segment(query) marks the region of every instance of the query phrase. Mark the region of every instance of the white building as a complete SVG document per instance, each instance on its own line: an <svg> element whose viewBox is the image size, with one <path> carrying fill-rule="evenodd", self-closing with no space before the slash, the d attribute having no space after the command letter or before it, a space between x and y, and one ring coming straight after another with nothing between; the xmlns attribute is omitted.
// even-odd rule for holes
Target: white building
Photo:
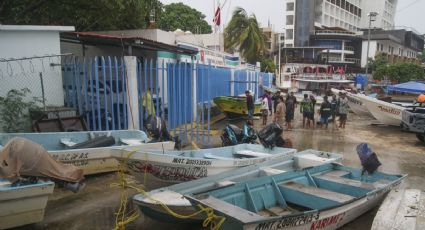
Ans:
<svg viewBox="0 0 425 230"><path fill-rule="evenodd" d="M396 10L398 0L286 0L286 21L285 32L286 36L285 43L286 47L306 46L307 37L314 32L314 27L319 27L342 28L351 32L355 32L361 29L368 28L369 24L369 20L368 13L373 11L378 13L376 20L372 23L372 27L390 29L394 27L394 21Z"/></svg>
<svg viewBox="0 0 425 230"><path fill-rule="evenodd" d="M40 76L43 78L46 105L53 106L64 106L64 101L61 64L61 59L60 40L59 33L66 31L74 31L74 26L48 26L0 25L0 96L5 96L10 90L15 89L19 90L27 87L31 92L30 97L37 97L42 98L42 88Z"/></svg>

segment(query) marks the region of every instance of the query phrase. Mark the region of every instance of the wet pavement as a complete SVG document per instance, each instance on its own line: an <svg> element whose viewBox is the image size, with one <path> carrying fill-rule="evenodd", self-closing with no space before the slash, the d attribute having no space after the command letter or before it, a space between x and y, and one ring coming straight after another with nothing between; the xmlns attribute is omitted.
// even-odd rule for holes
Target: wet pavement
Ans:
<svg viewBox="0 0 425 230"><path fill-rule="evenodd" d="M296 119L294 130L284 132L285 138L291 139L293 147L300 151L311 148L325 151L341 153L344 158L343 163L348 166L361 167L355 148L360 142L367 142L377 154L382 164L380 171L399 174L410 174L401 186L408 188L415 188L425 190L425 146L416 139L415 134L403 132L397 127L370 125L375 122L372 118L362 118L353 114L349 115L346 130L333 130L330 123L329 130L317 129L301 129L302 123L298 113ZM17 229L113 229L115 221L114 214L117 210L120 200L120 190L116 188L111 188L110 184L118 180L116 174L111 173L87 177L87 188L81 193L75 194L59 189L55 189L54 195L50 197L43 222L19 228ZM127 229L202 229L202 226L182 226L169 223L160 223L141 216L136 222L129 224ZM355 229L370 229L377 207L342 228L350 230ZM216 136L211 138L210 146L220 146L220 138ZM216 129L222 129L229 122L224 120L212 126ZM255 124L258 131L262 128L261 121L257 120ZM242 127L243 121L232 121L232 122ZM135 191L129 191L131 196Z"/></svg>

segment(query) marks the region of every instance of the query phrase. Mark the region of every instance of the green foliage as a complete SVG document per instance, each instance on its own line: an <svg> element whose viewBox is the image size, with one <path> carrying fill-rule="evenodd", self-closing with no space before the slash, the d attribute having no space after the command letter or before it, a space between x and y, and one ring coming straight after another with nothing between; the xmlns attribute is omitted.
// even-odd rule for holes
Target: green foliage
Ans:
<svg viewBox="0 0 425 230"><path fill-rule="evenodd" d="M276 66L274 62L273 61L273 60L267 58L263 58L265 59L262 59L261 64L261 72L265 72L274 73L276 69Z"/></svg>
<svg viewBox="0 0 425 230"><path fill-rule="evenodd" d="M377 67L374 73L374 79L382 80L386 76L389 80L399 82L406 82L412 80L421 80L425 79L424 72L423 68L419 65L415 63L395 63L397 64L392 64L380 65Z"/></svg>
<svg viewBox="0 0 425 230"><path fill-rule="evenodd" d="M4 0L0 2L0 23L5 24L22 24L45 25L64 25L75 26L77 31L100 30L112 30L125 29L146 28L149 22L150 9L155 9L157 18L160 17L162 5L158 0L90 0L92 1L80 0L67 1L65 0L57 0L53 1L49 0Z"/></svg>
<svg viewBox="0 0 425 230"><path fill-rule="evenodd" d="M374 72L377 71L378 67L383 66L385 66L389 64L388 60L386 56L380 53L380 54L377 55L374 60L371 58L369 58L368 62L368 66L370 70L370 72Z"/></svg>
<svg viewBox="0 0 425 230"><path fill-rule="evenodd" d="M204 34L212 32L211 26L205 20L205 15L195 9L188 6L182 3L174 3L167 5L165 5L162 14L162 16L158 22L158 28L165 30L172 31L177 30L175 29L180 29L184 31L190 31L195 34L196 33L200 33Z"/></svg>
<svg viewBox="0 0 425 230"><path fill-rule="evenodd" d="M250 63L254 63L259 60L266 49L265 44L266 39L257 22L255 15L248 16L246 11L241 8L237 8L233 13L231 20L225 29L224 34L225 50L239 50L244 58Z"/></svg>
<svg viewBox="0 0 425 230"><path fill-rule="evenodd" d="M421 63L425 63L425 48L422 52L417 55L418 60L419 59Z"/></svg>
<svg viewBox="0 0 425 230"><path fill-rule="evenodd" d="M30 116L28 111L40 111L40 108L36 104L42 101L34 96L31 101L27 102L23 101L26 96L31 91L27 88L19 90L11 90L7 93L6 97L0 97L0 110L2 115L0 119L2 126L3 131L8 132L21 132L30 130L31 124Z"/></svg>

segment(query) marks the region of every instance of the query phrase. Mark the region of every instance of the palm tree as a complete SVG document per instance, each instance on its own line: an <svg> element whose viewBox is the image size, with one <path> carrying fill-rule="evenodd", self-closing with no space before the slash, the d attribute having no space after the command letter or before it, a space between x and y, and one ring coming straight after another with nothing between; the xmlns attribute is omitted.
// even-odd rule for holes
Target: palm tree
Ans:
<svg viewBox="0 0 425 230"><path fill-rule="evenodd" d="M254 63L259 60L265 50L265 42L266 38L261 29L259 28L257 20L254 14L248 16L246 11L243 8L237 7L233 13L231 20L225 29L224 33L225 49L228 50L234 49L238 49L243 57L250 63Z"/></svg>

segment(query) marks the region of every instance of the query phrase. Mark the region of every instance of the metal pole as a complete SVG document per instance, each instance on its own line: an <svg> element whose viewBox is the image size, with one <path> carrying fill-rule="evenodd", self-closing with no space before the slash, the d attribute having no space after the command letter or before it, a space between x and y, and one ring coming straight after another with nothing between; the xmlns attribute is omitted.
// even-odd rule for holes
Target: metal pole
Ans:
<svg viewBox="0 0 425 230"><path fill-rule="evenodd" d="M281 35L280 32L278 36L279 36L278 40L279 44L278 45L279 49L278 66L279 69L278 70L279 78L281 78Z"/></svg>
<svg viewBox="0 0 425 230"><path fill-rule="evenodd" d="M44 112L46 112L47 111L46 106L45 99L45 95L44 84L42 72L39 73L41 86L42 94L42 100Z"/></svg>

